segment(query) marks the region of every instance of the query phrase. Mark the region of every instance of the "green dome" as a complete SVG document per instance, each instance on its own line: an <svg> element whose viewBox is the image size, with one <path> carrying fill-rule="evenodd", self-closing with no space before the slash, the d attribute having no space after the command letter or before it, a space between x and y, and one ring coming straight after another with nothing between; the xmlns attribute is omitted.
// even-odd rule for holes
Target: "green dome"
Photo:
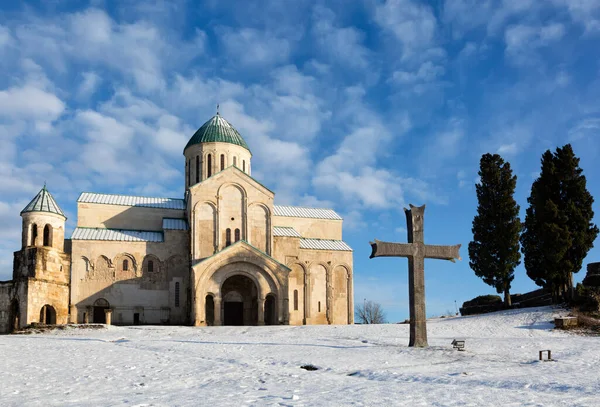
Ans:
<svg viewBox="0 0 600 407"><path fill-rule="evenodd" d="M194 134L189 141L184 149L184 151L192 145L209 142L221 142L235 144L240 146L250 151L246 143L238 131L228 122L217 113L217 114L201 126Z"/></svg>

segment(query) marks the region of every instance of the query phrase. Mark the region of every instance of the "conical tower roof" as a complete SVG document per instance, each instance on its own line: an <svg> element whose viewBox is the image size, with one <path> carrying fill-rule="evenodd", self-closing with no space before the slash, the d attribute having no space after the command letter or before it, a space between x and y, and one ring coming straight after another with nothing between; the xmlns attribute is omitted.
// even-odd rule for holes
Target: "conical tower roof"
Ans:
<svg viewBox="0 0 600 407"><path fill-rule="evenodd" d="M44 186L40 191L25 208L21 212L21 216L23 213L34 212L47 212L56 214L61 216L66 219L66 217L48 190L47 189L45 184Z"/></svg>
<svg viewBox="0 0 600 407"><path fill-rule="evenodd" d="M245 141L238 131L226 120L218 113L201 126L195 133L189 141L184 149L184 152L189 146L207 142L221 142L235 144L240 146L250 151Z"/></svg>

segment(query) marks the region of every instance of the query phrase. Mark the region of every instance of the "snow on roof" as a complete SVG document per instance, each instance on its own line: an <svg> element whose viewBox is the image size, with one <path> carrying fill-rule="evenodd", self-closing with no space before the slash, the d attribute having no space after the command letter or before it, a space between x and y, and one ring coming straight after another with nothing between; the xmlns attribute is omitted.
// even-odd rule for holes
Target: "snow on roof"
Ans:
<svg viewBox="0 0 600 407"><path fill-rule="evenodd" d="M344 251L352 251L352 248L343 241L339 240L317 239L304 238L300 240L300 248L303 249L323 250Z"/></svg>
<svg viewBox="0 0 600 407"><path fill-rule="evenodd" d="M151 197L131 196L127 195L105 194L84 192L80 196L77 201L81 203L90 203L116 205L144 207L183 210L185 209L185 202L183 199L171 198Z"/></svg>
<svg viewBox="0 0 600 407"><path fill-rule="evenodd" d="M274 226L273 229L273 236L292 237L301 237L301 236L298 231L291 227L286 227Z"/></svg>
<svg viewBox="0 0 600 407"><path fill-rule="evenodd" d="M74 231L71 237L72 240L87 240L110 241L148 242L162 242L164 241L162 232L117 229L93 228L77 227Z"/></svg>
<svg viewBox="0 0 600 407"><path fill-rule="evenodd" d="M337 220L342 220L342 217L335 212L335 211L331 209L311 208L291 206L273 205L273 211L275 216L298 217L307 218L328 219Z"/></svg>

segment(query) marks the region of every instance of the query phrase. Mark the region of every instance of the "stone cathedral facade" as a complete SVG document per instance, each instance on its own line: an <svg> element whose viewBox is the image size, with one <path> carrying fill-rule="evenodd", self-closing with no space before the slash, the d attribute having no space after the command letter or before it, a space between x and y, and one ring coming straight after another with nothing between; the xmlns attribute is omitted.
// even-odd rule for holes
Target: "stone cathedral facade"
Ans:
<svg viewBox="0 0 600 407"><path fill-rule="evenodd" d="M185 147L185 187L182 199L115 195L83 192L77 202L77 225L69 240L64 238L66 217L45 186L22 212L23 226L21 249L14 253L13 281L0 282L0 334L34 323L79 323L215 325L314 324L353 324L353 251L342 239L342 219L334 210L274 205L275 193L251 177L252 155L245 141L233 126L217 113L196 132Z"/></svg>

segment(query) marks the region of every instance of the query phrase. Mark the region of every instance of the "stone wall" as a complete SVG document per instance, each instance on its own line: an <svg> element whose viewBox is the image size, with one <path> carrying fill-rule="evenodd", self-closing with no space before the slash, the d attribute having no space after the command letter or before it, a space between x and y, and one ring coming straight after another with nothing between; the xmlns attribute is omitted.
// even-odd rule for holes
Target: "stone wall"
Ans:
<svg viewBox="0 0 600 407"><path fill-rule="evenodd" d="M190 187L189 204L190 211L188 221L192 228L197 233L191 235L192 243L192 258L194 263L212 255L236 241L236 230L239 231L239 239L244 240L270 255L272 251L272 235L271 218L273 203L273 193L263 186L236 168L229 168L224 171L201 183Z"/></svg>
<svg viewBox="0 0 600 407"><path fill-rule="evenodd" d="M346 324L354 322L353 297L353 253L349 251L317 250L300 249L300 239L293 237L274 237L274 257L291 268L289 280L290 324L296 325L309 324ZM298 306L296 310L295 297L298 297Z"/></svg>
<svg viewBox="0 0 600 407"><path fill-rule="evenodd" d="M32 323L37 323L41 322L40 313L45 305L51 306L56 314L56 323L63 324L68 323L69 306L70 256L62 251L52 247L29 247L14 253L13 273L14 289L13 295L18 300L20 315L20 326L23 327ZM62 242L59 246L63 246Z"/></svg>
<svg viewBox="0 0 600 407"><path fill-rule="evenodd" d="M13 284L11 280L6 282L0 282L0 334L5 334L10 332L10 320L11 312L10 308L13 295Z"/></svg>
<svg viewBox="0 0 600 407"><path fill-rule="evenodd" d="M272 218L273 226L290 227L294 228L302 236L306 238L342 240L342 220L303 218L296 217L274 216Z"/></svg>
<svg viewBox="0 0 600 407"><path fill-rule="evenodd" d="M113 324L134 324L134 313L139 315L139 323L154 324L189 324L190 267L188 251L189 245L189 235L188 231L169 230L164 232L164 242L83 241L77 240L72 241L72 287L71 292L72 322L84 322L84 313L92 323L90 312L97 300L105 299L113 311Z"/></svg>
<svg viewBox="0 0 600 407"><path fill-rule="evenodd" d="M125 229L151 231L162 231L162 226L163 218L185 218L184 210L127 206L123 205L114 205L87 203L77 203L78 210L77 227L84 227L118 229Z"/></svg>

